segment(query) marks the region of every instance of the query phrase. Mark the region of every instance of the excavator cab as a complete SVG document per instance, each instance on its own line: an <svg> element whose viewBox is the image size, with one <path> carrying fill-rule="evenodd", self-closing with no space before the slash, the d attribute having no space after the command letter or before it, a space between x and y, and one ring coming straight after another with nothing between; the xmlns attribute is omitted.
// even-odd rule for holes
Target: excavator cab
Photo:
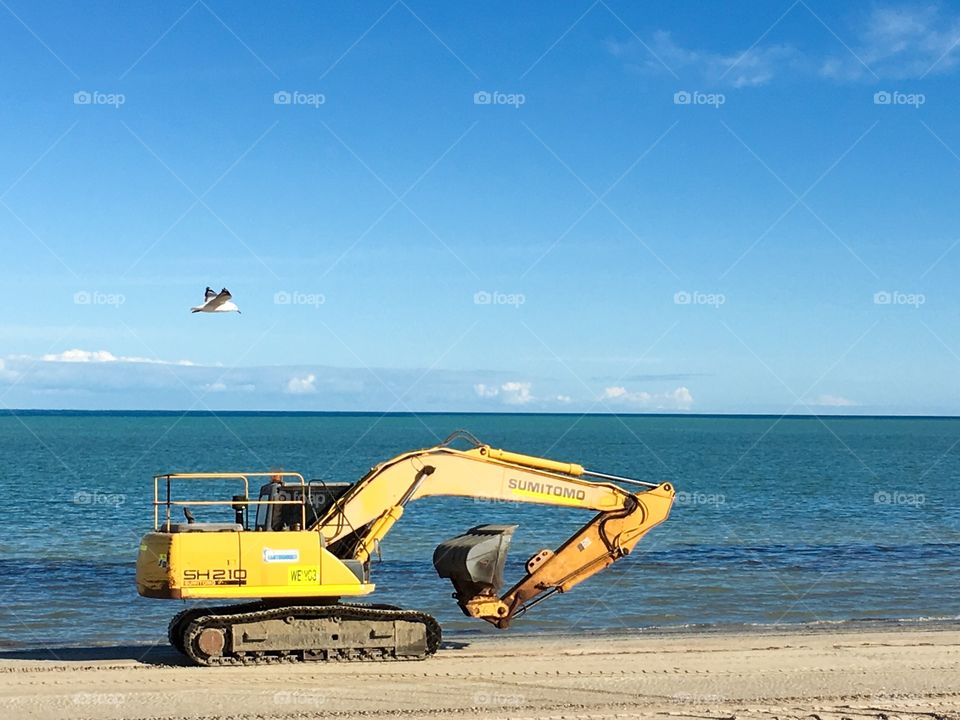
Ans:
<svg viewBox="0 0 960 720"><path fill-rule="evenodd" d="M255 529L261 531L302 530L311 526L321 517L328 512L353 484L349 483L329 483L315 480L306 485L292 484L272 480L260 488L257 509ZM301 502L304 507L301 513ZM306 525L302 527L304 520Z"/></svg>

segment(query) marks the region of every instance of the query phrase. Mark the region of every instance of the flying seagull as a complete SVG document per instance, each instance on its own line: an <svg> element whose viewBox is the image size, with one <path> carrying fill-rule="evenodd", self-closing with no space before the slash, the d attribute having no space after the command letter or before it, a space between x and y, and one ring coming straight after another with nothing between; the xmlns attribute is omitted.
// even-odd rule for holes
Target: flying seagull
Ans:
<svg viewBox="0 0 960 720"><path fill-rule="evenodd" d="M232 295L225 287L218 294L208 286L205 291L205 299L203 304L191 308L191 313L206 312L234 312L241 313L236 304L231 301Z"/></svg>

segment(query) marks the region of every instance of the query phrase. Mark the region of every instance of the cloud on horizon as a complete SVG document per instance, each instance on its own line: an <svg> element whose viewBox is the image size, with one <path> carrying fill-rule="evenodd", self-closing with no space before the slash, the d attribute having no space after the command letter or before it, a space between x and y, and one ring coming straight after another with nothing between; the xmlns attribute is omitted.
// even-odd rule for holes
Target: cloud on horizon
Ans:
<svg viewBox="0 0 960 720"><path fill-rule="evenodd" d="M316 376L313 372L305 375L292 377L287 384L287 392L291 394L307 394L316 392Z"/></svg>
<svg viewBox="0 0 960 720"><path fill-rule="evenodd" d="M175 361L167 361L143 357L131 356L117 356L108 351L103 350L95 351L90 351L78 349L72 349L56 354L45 354L40 359L45 362L73 362L80 363L103 362L138 363L189 366L195 365L190 361L185 360Z"/></svg>
<svg viewBox="0 0 960 720"><path fill-rule="evenodd" d="M20 355L0 359L0 399L5 407L52 409L169 409L403 411L556 411L598 409L595 397L574 395L554 380L522 378L502 371L377 368L350 368L313 365L230 367L200 365L188 360L173 361L116 354L107 350L72 349L35 357ZM618 410L686 409L692 401L676 394L680 389L672 393L647 394L639 392L617 400Z"/></svg>
<svg viewBox="0 0 960 720"><path fill-rule="evenodd" d="M638 408L661 410L689 410L694 402L693 396L687 387L681 386L671 391L660 393L652 393L644 391L628 391L624 386L612 386L604 389L601 400L607 403L630 406Z"/></svg>
<svg viewBox="0 0 960 720"><path fill-rule="evenodd" d="M492 386L481 382L474 385L476 396L485 400L498 399L504 404L514 406L523 406L538 403L542 405L558 404L563 405L573 402L572 396L560 394L544 398L535 396L532 390L533 385L531 382L509 381L497 386Z"/></svg>

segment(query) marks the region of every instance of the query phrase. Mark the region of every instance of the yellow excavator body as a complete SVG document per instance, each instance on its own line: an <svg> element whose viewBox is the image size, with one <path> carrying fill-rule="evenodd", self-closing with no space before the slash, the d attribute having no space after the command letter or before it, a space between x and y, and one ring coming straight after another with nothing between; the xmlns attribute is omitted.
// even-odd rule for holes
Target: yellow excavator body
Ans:
<svg viewBox="0 0 960 720"><path fill-rule="evenodd" d="M587 470L583 466L492 448L460 430L438 446L402 454L376 466L355 484L309 481L293 472L227 473L172 473L154 477L154 529L142 538L135 571L139 595L159 599L249 601L217 607L191 607L178 614L169 625L170 642L199 665L226 665L321 660L423 659L437 650L442 632L435 619L421 612L387 606L340 603L340 599L368 595L376 589L370 578L370 560L411 501L435 495L585 509L596 515L555 550L541 549L525 563L526 575L500 595L507 549L517 525L483 525L439 544L432 557L437 574L452 581L455 599L464 614L503 628L549 595L566 592L628 554L648 531L668 518L675 494L672 483L651 483ZM214 500L181 496L174 486L203 481L234 485L240 493ZM227 522L197 521L193 512L233 511ZM460 450L452 445L464 439L471 446ZM253 495L251 482L265 483ZM176 510L181 510L187 522L178 521Z"/></svg>
<svg viewBox="0 0 960 720"><path fill-rule="evenodd" d="M172 599L235 599L363 596L373 592L375 586L320 545L321 537L316 531L276 532L228 531L211 532L152 532L142 538L137 561L137 582L139 594L146 597Z"/></svg>

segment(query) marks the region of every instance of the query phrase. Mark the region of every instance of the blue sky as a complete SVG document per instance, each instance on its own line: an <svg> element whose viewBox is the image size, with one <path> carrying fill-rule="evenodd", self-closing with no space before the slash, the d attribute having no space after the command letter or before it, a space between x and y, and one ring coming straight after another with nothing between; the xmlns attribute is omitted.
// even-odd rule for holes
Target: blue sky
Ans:
<svg viewBox="0 0 960 720"><path fill-rule="evenodd" d="M656 412L959 413L960 350L955 274L958 264L960 7L944 3L688 2L449 3L419 0L265 5L208 0L147 4L2 2L0 137L0 407ZM207 285L230 288L243 315L190 315Z"/></svg>

